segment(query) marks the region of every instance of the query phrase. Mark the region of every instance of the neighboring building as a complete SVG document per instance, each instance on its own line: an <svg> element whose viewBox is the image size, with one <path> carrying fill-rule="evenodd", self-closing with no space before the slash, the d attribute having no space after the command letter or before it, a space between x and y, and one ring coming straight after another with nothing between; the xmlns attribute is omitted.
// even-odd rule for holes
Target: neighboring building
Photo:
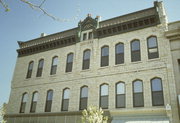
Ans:
<svg viewBox="0 0 180 123"><path fill-rule="evenodd" d="M168 24L169 29L168 30L165 34L168 39L170 40L171 52L173 61L174 71L175 78L176 84L176 89L178 97L179 111L179 118L180 116L180 21L176 21L178 22L173 22Z"/></svg>
<svg viewBox="0 0 180 123"><path fill-rule="evenodd" d="M100 21L98 16L94 20L89 14L85 20L79 22L78 27L62 32L42 37L25 42L19 42L20 49L17 50L18 56L12 82L11 91L6 118L9 123L81 123L81 111L90 105L101 107L105 110L105 114L109 116L109 122L114 123L179 123L179 118L177 104L177 93L180 94L179 89L179 78L175 79L178 64L177 59L179 59L179 50L176 54L175 47L179 45L178 41L171 41L171 48L169 40L175 39L168 35L173 29L173 24L169 24L169 31L165 11L161 2L154 2L154 7L103 21ZM172 68L175 61L174 65L175 69ZM175 70L175 75L173 71Z"/></svg>

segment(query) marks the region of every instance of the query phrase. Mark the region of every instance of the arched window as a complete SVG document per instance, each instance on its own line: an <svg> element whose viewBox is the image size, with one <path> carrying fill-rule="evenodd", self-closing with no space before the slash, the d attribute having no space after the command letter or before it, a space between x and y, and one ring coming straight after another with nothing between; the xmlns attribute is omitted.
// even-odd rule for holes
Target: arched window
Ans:
<svg viewBox="0 0 180 123"><path fill-rule="evenodd" d="M163 90L162 86L162 82L160 78L155 78L151 80L151 84L152 98L152 105L155 106L160 106L164 105Z"/></svg>
<svg viewBox="0 0 180 123"><path fill-rule="evenodd" d="M140 41L138 40L133 40L131 43L131 61L134 62L142 60L141 59L140 45Z"/></svg>
<svg viewBox="0 0 180 123"><path fill-rule="evenodd" d="M43 67L44 63L44 59L40 59L42 60L39 60L37 72L36 77L41 77L42 75Z"/></svg>
<svg viewBox="0 0 180 123"><path fill-rule="evenodd" d="M45 108L45 112L51 112L52 103L53 95L53 90L48 90L50 91L47 91L46 103Z"/></svg>
<svg viewBox="0 0 180 123"><path fill-rule="evenodd" d="M101 67L106 66L110 65L109 64L109 47L107 46L103 46L101 49Z"/></svg>
<svg viewBox="0 0 180 123"><path fill-rule="evenodd" d="M124 44L122 43L118 43L120 44L116 44L115 49L115 55L116 53L115 60L115 64L120 64L124 63Z"/></svg>
<svg viewBox="0 0 180 123"><path fill-rule="evenodd" d="M64 111L68 111L69 103L70 91L71 90L67 88L63 90L62 104L62 109L60 110Z"/></svg>
<svg viewBox="0 0 180 123"><path fill-rule="evenodd" d="M143 89L143 85L142 81L138 80L137 80L133 82L133 106L136 107L143 107L144 105Z"/></svg>
<svg viewBox="0 0 180 123"><path fill-rule="evenodd" d="M73 62L73 53L71 53L67 55L66 69L66 72L72 72Z"/></svg>
<svg viewBox="0 0 180 123"><path fill-rule="evenodd" d="M26 93L25 92L22 96L20 109L20 113L25 113L26 104L28 100L28 94Z"/></svg>
<svg viewBox="0 0 180 123"><path fill-rule="evenodd" d="M104 84L100 86L100 107L103 109L108 109L108 94L109 96L108 91L108 85L106 84Z"/></svg>
<svg viewBox="0 0 180 123"><path fill-rule="evenodd" d="M125 84L122 82L120 82L116 84L116 108L124 108L125 106Z"/></svg>
<svg viewBox="0 0 180 123"><path fill-rule="evenodd" d="M32 61L31 61L28 66L28 69L26 78L31 78L32 74L33 66L34 62Z"/></svg>
<svg viewBox="0 0 180 123"><path fill-rule="evenodd" d="M88 94L88 88L89 87L85 86L81 88L80 97L80 110L86 109L87 108Z"/></svg>
<svg viewBox="0 0 180 123"><path fill-rule="evenodd" d="M56 56L52 58L51 72L50 73L51 75L56 74L58 62L58 57Z"/></svg>
<svg viewBox="0 0 180 123"><path fill-rule="evenodd" d="M153 36L152 36L148 38L147 38L148 52L148 57L149 59L158 58L159 56L158 50L157 37Z"/></svg>
<svg viewBox="0 0 180 123"><path fill-rule="evenodd" d="M89 69L90 63L90 50L85 50L83 54L83 65L82 69L85 70L85 69Z"/></svg>
<svg viewBox="0 0 180 123"><path fill-rule="evenodd" d="M38 92L34 92L32 97L31 106L30 112L35 112L36 111L36 107L38 98Z"/></svg>

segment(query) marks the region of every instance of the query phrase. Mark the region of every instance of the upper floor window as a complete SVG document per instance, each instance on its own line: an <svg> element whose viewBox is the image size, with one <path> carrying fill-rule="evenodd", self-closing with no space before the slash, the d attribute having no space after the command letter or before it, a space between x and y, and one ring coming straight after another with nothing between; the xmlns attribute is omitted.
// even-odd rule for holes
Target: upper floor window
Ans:
<svg viewBox="0 0 180 123"><path fill-rule="evenodd" d="M82 69L85 70L85 69L89 69L90 63L90 50L85 50L83 54L83 65Z"/></svg>
<svg viewBox="0 0 180 123"><path fill-rule="evenodd" d="M132 62L139 61L141 60L141 56L140 47L140 41L138 40L133 40L131 43L131 60Z"/></svg>
<svg viewBox="0 0 180 123"><path fill-rule="evenodd" d="M66 72L72 72L73 62L73 53L71 53L67 55L67 59L66 68Z"/></svg>
<svg viewBox="0 0 180 123"><path fill-rule="evenodd" d="M20 109L20 113L25 113L26 105L26 104L28 100L28 94L26 93L25 92L22 96Z"/></svg>
<svg viewBox="0 0 180 123"><path fill-rule="evenodd" d="M92 39L93 37L93 33L91 32L89 32L88 37L88 39Z"/></svg>
<svg viewBox="0 0 180 123"><path fill-rule="evenodd" d="M84 33L83 36L83 40L86 40L87 38L87 33Z"/></svg>
<svg viewBox="0 0 180 123"><path fill-rule="evenodd" d="M85 86L81 88L80 97L80 110L86 109L87 108L88 94L88 88L89 87Z"/></svg>
<svg viewBox="0 0 180 123"><path fill-rule="evenodd" d="M32 74L33 66L34 62L32 60L29 64L27 74L26 78L31 78Z"/></svg>
<svg viewBox="0 0 180 123"><path fill-rule="evenodd" d="M36 77L41 77L42 75L43 67L44 63L44 59L40 59L42 60L39 60L37 72Z"/></svg>
<svg viewBox="0 0 180 123"><path fill-rule="evenodd" d="M108 107L108 94L109 96L108 91L109 91L108 86L107 84L104 84L100 86L100 107L103 109L107 109Z"/></svg>
<svg viewBox="0 0 180 123"><path fill-rule="evenodd" d="M34 92L32 97L31 106L30 112L35 112L36 111L36 107L38 98L38 92Z"/></svg>
<svg viewBox="0 0 180 123"><path fill-rule="evenodd" d="M116 84L116 107L119 108L124 108L125 106L125 86L124 82L120 82Z"/></svg>
<svg viewBox="0 0 180 123"><path fill-rule="evenodd" d="M144 105L143 89L143 85L142 81L138 80L137 80L133 82L133 106L136 107L143 107Z"/></svg>
<svg viewBox="0 0 180 123"><path fill-rule="evenodd" d="M158 58L159 56L158 50L157 37L153 36L152 36L148 38L147 37L148 51L148 57L149 59Z"/></svg>
<svg viewBox="0 0 180 123"><path fill-rule="evenodd" d="M109 47L107 46L103 46L101 49L101 67L106 66L110 65L109 64Z"/></svg>
<svg viewBox="0 0 180 123"><path fill-rule="evenodd" d="M49 90L48 92L47 90L47 94L45 108L45 112L51 112L52 101L53 97L53 90Z"/></svg>
<svg viewBox="0 0 180 123"><path fill-rule="evenodd" d="M116 44L115 49L116 56L115 57L115 64L120 64L124 63L124 44L122 43L118 43L120 44Z"/></svg>
<svg viewBox="0 0 180 123"><path fill-rule="evenodd" d="M50 75L56 74L58 62L58 57L56 56L52 58L51 72L50 74L52 74Z"/></svg>
<svg viewBox="0 0 180 123"><path fill-rule="evenodd" d="M163 90L162 86L162 82L160 78L155 78L151 80L151 84L152 96L152 105L155 106L159 106L164 105Z"/></svg>
<svg viewBox="0 0 180 123"><path fill-rule="evenodd" d="M60 110L64 111L68 111L69 103L70 91L71 90L67 88L63 90L62 104L62 109Z"/></svg>

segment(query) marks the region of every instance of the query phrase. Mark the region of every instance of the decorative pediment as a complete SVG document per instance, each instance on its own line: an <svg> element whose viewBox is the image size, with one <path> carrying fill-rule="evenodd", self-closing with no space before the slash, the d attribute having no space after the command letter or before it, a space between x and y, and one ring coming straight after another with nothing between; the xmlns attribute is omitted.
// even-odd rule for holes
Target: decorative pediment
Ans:
<svg viewBox="0 0 180 123"><path fill-rule="evenodd" d="M96 29L98 26L98 21L99 17L97 17L94 19L92 18L90 14L88 14L88 15L84 20L79 22L78 26L80 31L83 31L91 29Z"/></svg>

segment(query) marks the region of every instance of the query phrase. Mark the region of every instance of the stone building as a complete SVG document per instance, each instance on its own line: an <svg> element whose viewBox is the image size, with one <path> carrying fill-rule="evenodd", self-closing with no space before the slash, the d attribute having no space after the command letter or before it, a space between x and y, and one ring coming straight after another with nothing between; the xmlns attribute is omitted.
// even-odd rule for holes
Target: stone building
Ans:
<svg viewBox="0 0 180 123"><path fill-rule="evenodd" d="M154 2L154 6L150 8L125 15L109 19L104 21L100 21L99 17L94 18L89 14L84 20L79 22L77 27L69 30L46 36L42 35L42 37L24 42L18 42L20 48L17 50L18 54L16 65L12 82L10 98L8 104L8 108L6 116L8 123L81 123L81 113L87 106L92 105L103 108L111 123L179 123L177 93L180 94L178 86L180 78L175 79L176 71L174 75L174 70L177 71L179 50L175 51L177 46L179 46L178 39L174 42L174 32L171 37L171 30L178 30L173 27L173 23L169 24L170 30L168 30L168 22L162 2ZM172 64L176 61L173 68Z"/></svg>

